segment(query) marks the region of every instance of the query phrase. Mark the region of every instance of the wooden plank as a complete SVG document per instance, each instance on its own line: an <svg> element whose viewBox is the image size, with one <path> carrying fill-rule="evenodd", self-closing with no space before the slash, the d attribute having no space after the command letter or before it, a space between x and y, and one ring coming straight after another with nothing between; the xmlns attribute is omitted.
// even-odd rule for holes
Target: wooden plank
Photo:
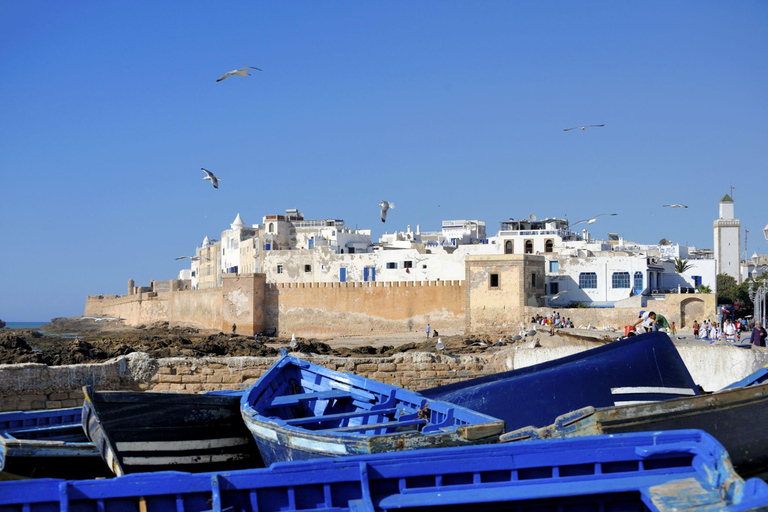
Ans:
<svg viewBox="0 0 768 512"><path fill-rule="evenodd" d="M313 393L306 393L280 396L273 399L270 406L273 407L288 405L295 405L303 401L314 400L325 400L345 398L352 398L352 393L340 390L330 390Z"/></svg>
<svg viewBox="0 0 768 512"><path fill-rule="evenodd" d="M379 415L385 415L397 413L397 408L392 408L390 409L357 411L345 413L330 414L330 415L301 418L286 420L285 423L292 426L313 423L319 423L327 421L331 421L339 419L343 419Z"/></svg>
<svg viewBox="0 0 768 512"><path fill-rule="evenodd" d="M418 420L402 421L403 422L395 421L376 424L353 426L355 427L348 427L329 429L323 430L323 432L349 432L371 430L379 428L388 428L410 426L421 424L425 424L427 420L421 419Z"/></svg>

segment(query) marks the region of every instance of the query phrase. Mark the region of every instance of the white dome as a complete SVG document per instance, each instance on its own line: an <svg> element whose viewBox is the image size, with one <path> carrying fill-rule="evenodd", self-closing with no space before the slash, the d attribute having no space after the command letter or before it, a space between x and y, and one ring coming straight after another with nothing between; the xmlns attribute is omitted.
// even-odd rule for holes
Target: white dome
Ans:
<svg viewBox="0 0 768 512"><path fill-rule="evenodd" d="M247 227L240 215L239 213L238 213L236 218L232 224L231 225L231 229L242 229Z"/></svg>

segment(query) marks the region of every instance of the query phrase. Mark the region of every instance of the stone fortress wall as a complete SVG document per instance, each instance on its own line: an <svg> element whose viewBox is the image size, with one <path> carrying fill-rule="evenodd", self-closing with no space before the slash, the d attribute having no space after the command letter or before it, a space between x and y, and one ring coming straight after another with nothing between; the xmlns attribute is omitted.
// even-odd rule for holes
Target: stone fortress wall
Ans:
<svg viewBox="0 0 768 512"><path fill-rule="evenodd" d="M276 329L279 334L307 337L321 337L421 331L428 322L443 330L460 329L467 334L517 334L521 322L526 322L537 313L547 315L553 311L542 306L546 303L544 257L536 255L482 255L465 259L465 281L443 281L267 283L265 274L224 274L221 287L187 291L177 280L163 292L133 288L139 292L126 296L88 296L84 315L121 317L127 325L136 326L158 322L229 332L236 323L238 333L250 335L263 330ZM602 327L607 324L618 330L635 321L639 310L653 310L663 315L680 329L690 327L694 320L716 319L716 294L667 294L659 296L636 296L617 302L614 308L560 308L560 314L573 320L575 325Z"/></svg>
<svg viewBox="0 0 768 512"><path fill-rule="evenodd" d="M52 366L36 364L0 365L0 412L23 410L52 409L81 406L83 398L82 387L90 384L99 390L132 390L182 392L198 392L227 389L244 389L250 386L276 361L276 357L184 358L154 359L144 353L133 353L99 364ZM351 373L413 390L419 390L528 366L567 356L592 347L571 345L558 347L526 347L491 349L482 354L457 355L410 352L382 358L365 357L351 358L301 354L297 356L328 368ZM677 347L694 380L708 391L715 391L741 379L768 364L768 349L745 350L734 346L708 345Z"/></svg>
<svg viewBox="0 0 768 512"><path fill-rule="evenodd" d="M444 328L464 328L464 309L465 293L463 281L375 282L266 284L264 274L239 274L224 277L222 287L199 290L171 290L165 293L143 293L125 296L87 296L85 316L121 317L127 325L136 326L159 322L227 332L236 324L238 333L250 334L275 327L281 335L313 336L352 335L405 332L422 329L427 322L438 323Z"/></svg>

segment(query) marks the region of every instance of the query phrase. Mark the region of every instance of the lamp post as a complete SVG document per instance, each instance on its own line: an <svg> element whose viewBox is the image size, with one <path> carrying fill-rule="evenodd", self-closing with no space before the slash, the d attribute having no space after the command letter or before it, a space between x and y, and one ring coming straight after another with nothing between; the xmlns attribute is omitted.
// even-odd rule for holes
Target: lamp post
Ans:
<svg viewBox="0 0 768 512"><path fill-rule="evenodd" d="M749 291L750 299L753 301L755 322L759 322L764 326L768 315L767 306L768 300L768 280L764 280L755 290L754 285L757 284L758 270L758 262L757 255L755 255L755 266L751 274L752 276L752 281L750 282ZM768 223L763 230L767 242L768 240Z"/></svg>

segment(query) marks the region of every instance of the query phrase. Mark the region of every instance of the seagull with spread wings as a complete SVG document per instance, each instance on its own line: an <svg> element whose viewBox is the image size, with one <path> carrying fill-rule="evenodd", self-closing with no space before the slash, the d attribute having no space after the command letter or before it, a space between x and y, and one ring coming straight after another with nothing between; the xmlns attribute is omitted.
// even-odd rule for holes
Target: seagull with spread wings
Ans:
<svg viewBox="0 0 768 512"><path fill-rule="evenodd" d="M386 201L382 201L378 204L381 208L381 220L383 224L386 220L387 211L390 209L394 209L395 207L394 203L393 203Z"/></svg>
<svg viewBox="0 0 768 512"><path fill-rule="evenodd" d="M587 128L596 127L603 127L606 125L604 124L596 124L594 125L588 125L573 127L562 130L564 131L568 131L575 130L579 129L583 131L587 129Z"/></svg>
<svg viewBox="0 0 768 512"><path fill-rule="evenodd" d="M180 257L176 257L175 260L189 259L192 261L197 261L201 258L198 256L178 256Z"/></svg>
<svg viewBox="0 0 768 512"><path fill-rule="evenodd" d="M667 204L663 205L663 207L680 208L688 208L688 206L687 205L676 203L678 204Z"/></svg>
<svg viewBox="0 0 768 512"><path fill-rule="evenodd" d="M578 221L572 224L570 224L570 228L581 223L586 222L591 225L592 224L600 217L603 216L615 216L618 214L614 213L606 213L602 214L599 214L592 218Z"/></svg>
<svg viewBox="0 0 768 512"><path fill-rule="evenodd" d="M206 173L206 176L202 179L211 181L212 184L215 189L218 189L218 182L221 178L216 176L211 172L209 171L204 168L201 168L202 171Z"/></svg>
<svg viewBox="0 0 768 512"><path fill-rule="evenodd" d="M239 69L230 71L225 74L215 81L219 82L231 76L235 75L243 77L252 75L247 71L250 69L261 71L263 71L259 68L253 67L247 67Z"/></svg>

